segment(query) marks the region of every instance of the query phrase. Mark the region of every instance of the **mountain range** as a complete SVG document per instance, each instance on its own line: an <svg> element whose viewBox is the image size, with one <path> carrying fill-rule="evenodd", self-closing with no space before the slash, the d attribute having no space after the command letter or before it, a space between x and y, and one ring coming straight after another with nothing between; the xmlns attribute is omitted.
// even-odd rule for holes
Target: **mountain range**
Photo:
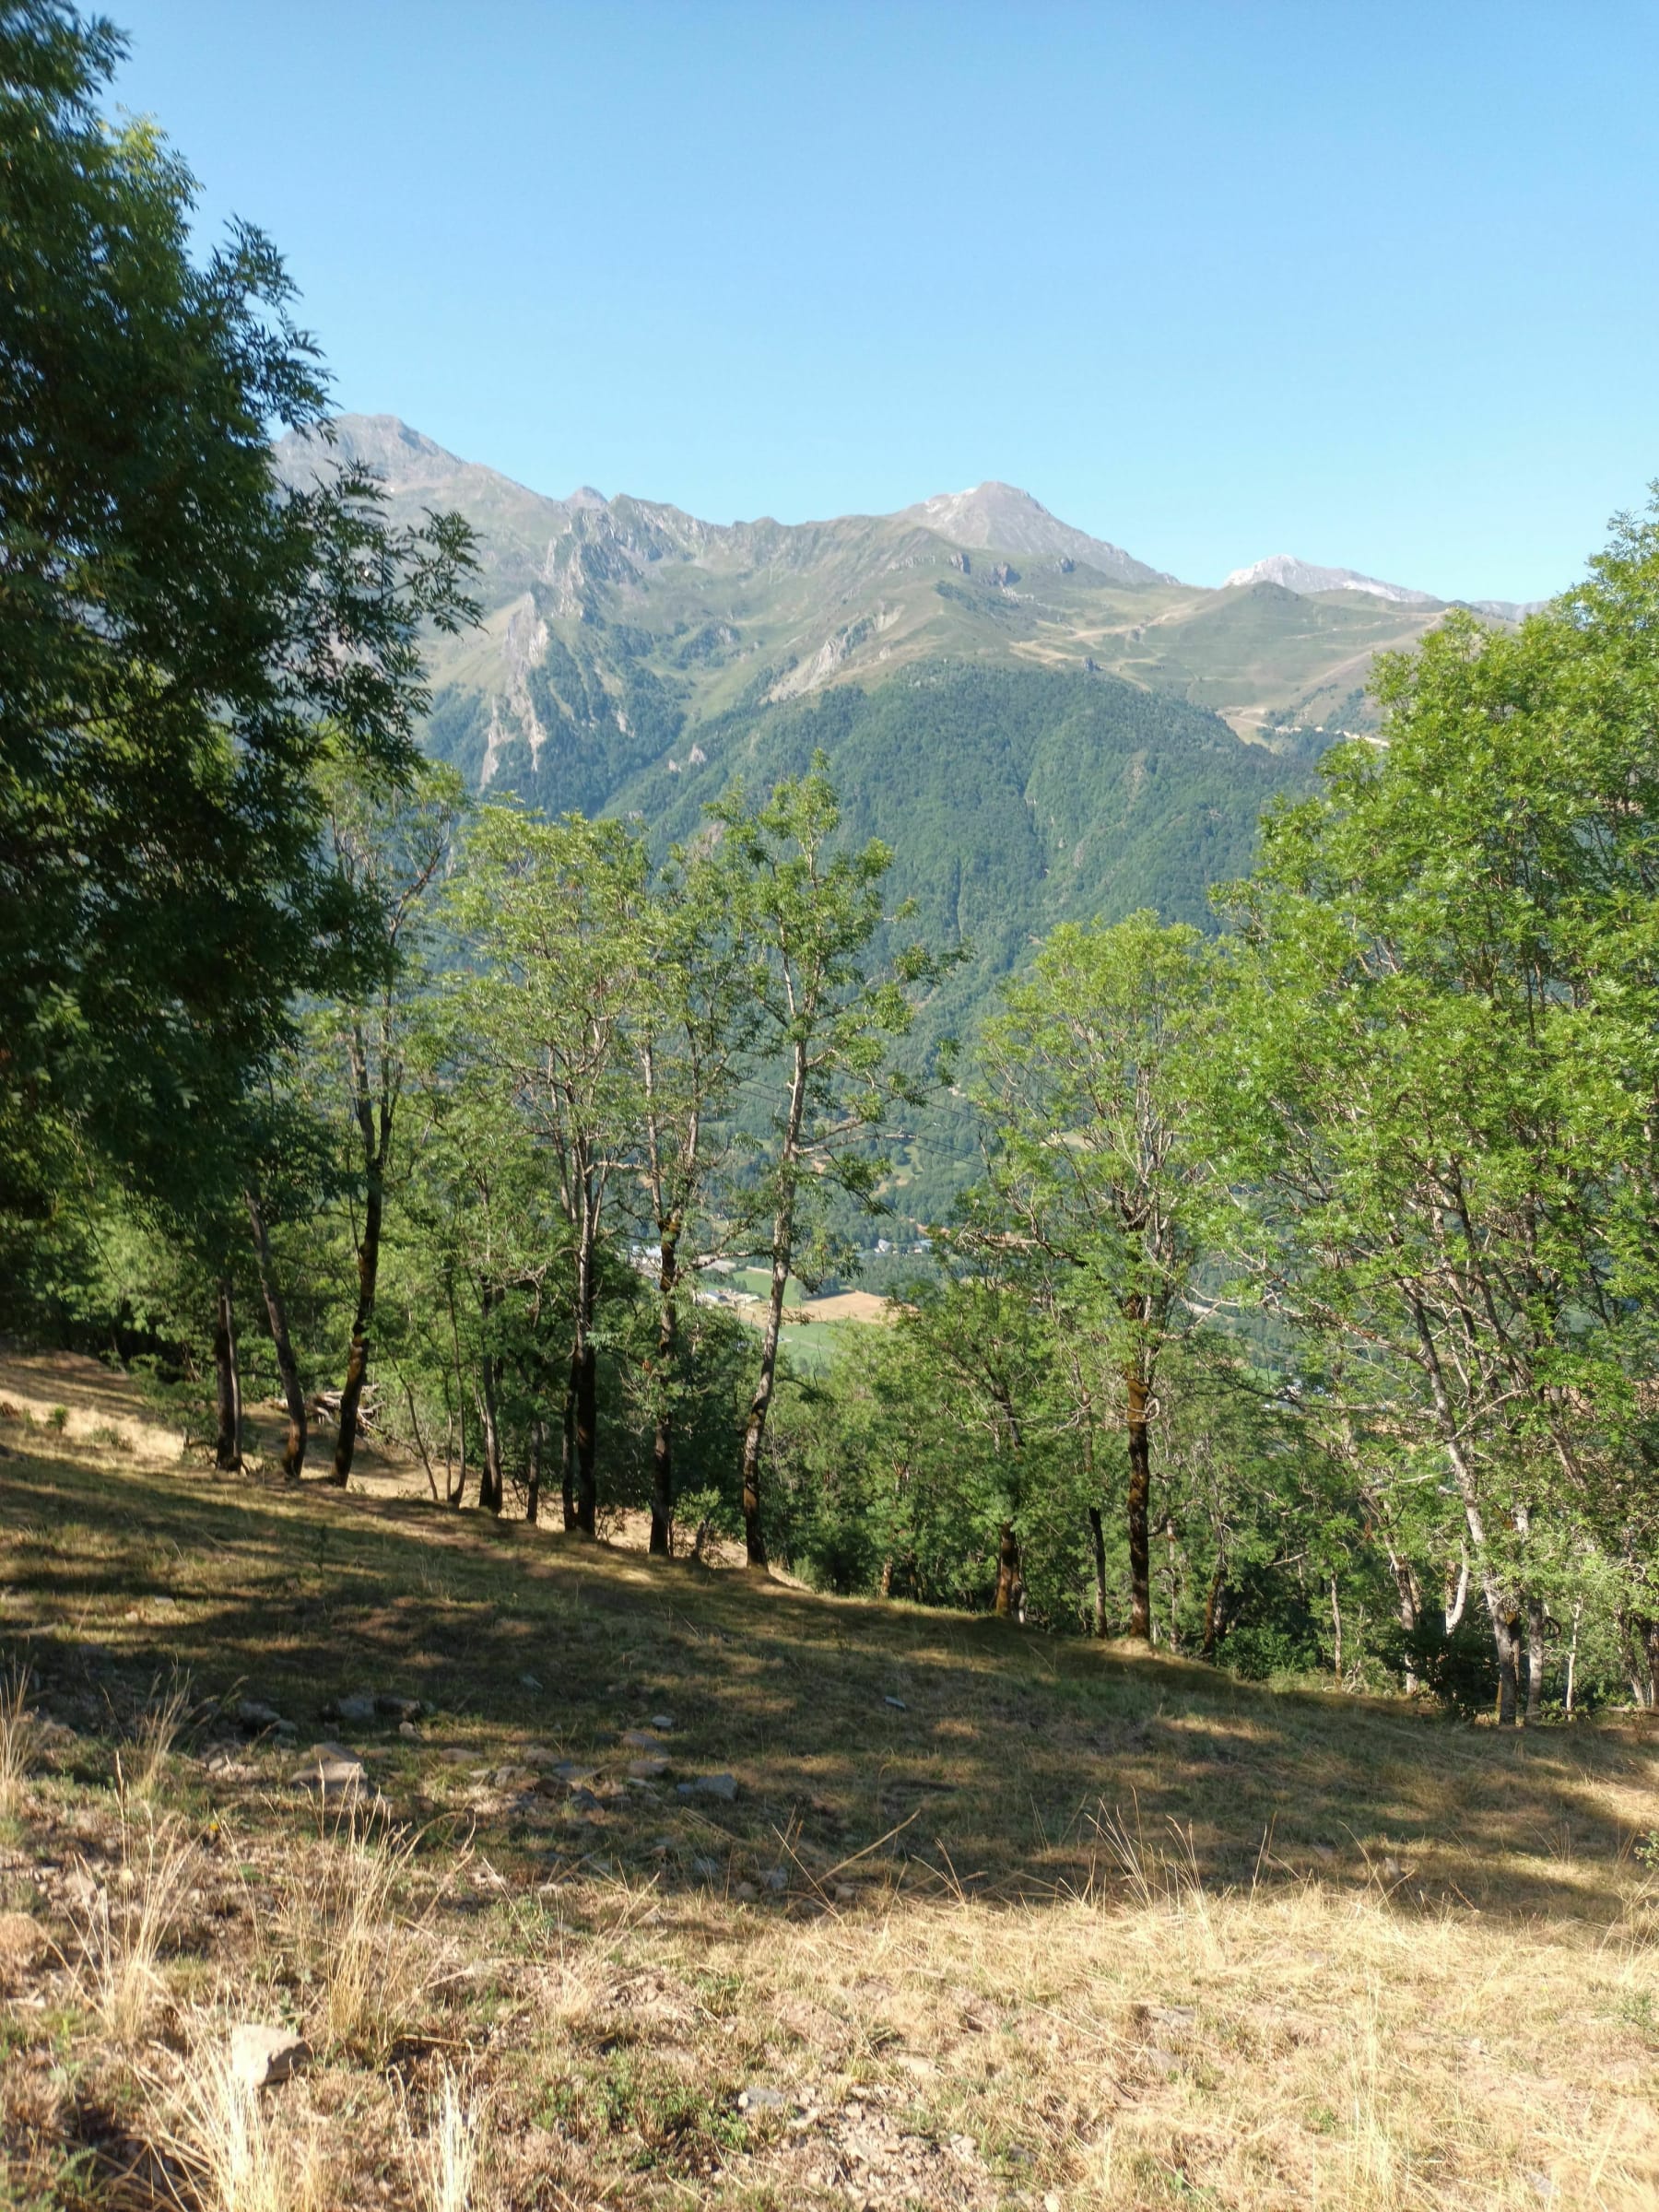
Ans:
<svg viewBox="0 0 1659 2212"><path fill-rule="evenodd" d="M1363 688L1374 653L1411 643L1448 604L1424 592L1280 554L1234 571L1218 590L1190 585L1060 520L1023 490L992 481L890 513L784 525L770 519L717 525L661 502L581 488L560 500L454 455L392 416L346 416L335 424L336 451L381 471L394 516L441 505L461 509L480 533L484 632L437 647L434 666L447 749L474 752L480 780L539 782L557 724L611 721L630 771L738 702L774 704L844 683L880 684L918 660L1105 674L1218 712L1240 737L1271 747L1288 732L1359 731L1375 725ZM1463 601L1499 620L1527 611L1511 602ZM280 451L287 469L304 469L307 449L289 439ZM582 804L594 802L594 776L579 772Z"/></svg>
<svg viewBox="0 0 1659 2212"><path fill-rule="evenodd" d="M1446 609L1430 594L1279 555L1236 572L1218 590L1190 585L1056 518L1027 492L993 481L884 515L712 524L665 503L582 488L556 500L453 455L392 416L342 417L334 450L380 471L394 520L458 508L478 534L480 629L432 642L429 747L489 796L510 792L547 811L610 812L636 819L658 845L696 830L705 804L738 779L758 792L828 750L852 837L881 836L894 848L894 895L915 899L925 935L972 947L921 1023L918 1053L944 1032L970 1033L998 982L1055 923L1156 907L1168 917L1209 923L1208 887L1248 869L1262 806L1309 787L1318 755L1336 735L1376 727L1364 686L1374 655L1411 645ZM950 1159L971 1149L935 1123L930 1139L900 1167L915 1219L936 1218L949 1196ZM288 439L277 456L290 480L316 466L315 450ZM1487 618L1511 620L1523 609L1486 602Z"/></svg>

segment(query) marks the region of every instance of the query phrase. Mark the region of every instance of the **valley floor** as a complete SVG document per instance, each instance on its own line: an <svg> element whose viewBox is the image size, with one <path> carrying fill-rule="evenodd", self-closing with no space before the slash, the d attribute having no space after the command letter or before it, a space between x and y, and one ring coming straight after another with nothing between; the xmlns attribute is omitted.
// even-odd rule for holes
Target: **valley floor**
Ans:
<svg viewBox="0 0 1659 2212"><path fill-rule="evenodd" d="M1189 1665L1043 1639L979 1618L844 1601L392 1497L213 1478L115 1378L85 1371L59 1430L0 1375L0 1660L28 1673L27 1718L0 1697L0 2204L38 2206L429 2205L434 2207L1612 2207L1659 2204L1659 1879L1642 1853L1659 1818L1659 1738L1630 1716L1504 1738L1398 1704L1253 1688ZM243 2099L223 2058L238 2022L301 2031L311 2055L282 2085Z"/></svg>

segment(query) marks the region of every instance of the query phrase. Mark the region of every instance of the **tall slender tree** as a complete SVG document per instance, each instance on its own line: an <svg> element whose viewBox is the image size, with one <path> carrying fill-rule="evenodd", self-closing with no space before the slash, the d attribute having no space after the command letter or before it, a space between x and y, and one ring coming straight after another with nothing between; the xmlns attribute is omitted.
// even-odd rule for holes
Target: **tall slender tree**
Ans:
<svg viewBox="0 0 1659 2212"><path fill-rule="evenodd" d="M650 871L643 847L620 825L570 817L558 823L536 821L504 807L481 810L453 892L451 913L482 972L454 980L473 1004L479 1056L517 1100L547 1161L568 1229L571 1337L564 1397L562 1481L567 1524L593 1535L597 1522L597 1327L606 1239L616 1180L627 1167L639 1122L639 1076L629 1036L638 1004L644 938L619 918L637 914Z"/></svg>
<svg viewBox="0 0 1659 2212"><path fill-rule="evenodd" d="M1081 1437L1092 1437L1097 1406L1117 1406L1125 1441L1130 1636L1149 1642L1152 1448L1160 1373L1171 1341L1191 1325L1190 1292L1215 1180L1208 1153L1196 1140L1195 1057L1210 1022L1215 965L1198 931L1141 912L1112 927L1064 925L1041 946L1029 977L1006 990L1003 1011L986 1029L982 1098L995 1130L991 1235L1014 1234L1047 1263L1042 1294L1073 1356Z"/></svg>
<svg viewBox="0 0 1659 2212"><path fill-rule="evenodd" d="M836 849L841 807L821 751L806 777L781 782L763 805L752 807L739 789L709 810L724 833L757 949L755 997L759 1045L776 1072L778 1100L770 1120L757 1214L765 1222L769 1287L755 1385L744 1424L739 1468L747 1557L751 1568L767 1565L760 1489L762 1449L775 1387L779 1346L788 1280L818 1196L834 1187L866 1205L875 1198L884 1167L874 1143L895 1110L922 1102L925 1087L896 1062L891 1048L911 1028L917 996L938 974L940 960L918 945L902 945L881 972L869 973L873 943L885 923L909 919L906 908L890 917L884 912L880 886L892 862L888 847L875 839L855 853Z"/></svg>
<svg viewBox="0 0 1659 2212"><path fill-rule="evenodd" d="M343 1488L349 1479L369 1365L389 1183L414 1011L424 982L422 928L464 809L463 789L453 770L428 765L410 776L408 787L376 791L342 769L329 780L329 825L339 880L373 929L362 933L369 987L351 994L319 1017L328 1051L339 1056L354 1171L356 1286L331 1480Z"/></svg>

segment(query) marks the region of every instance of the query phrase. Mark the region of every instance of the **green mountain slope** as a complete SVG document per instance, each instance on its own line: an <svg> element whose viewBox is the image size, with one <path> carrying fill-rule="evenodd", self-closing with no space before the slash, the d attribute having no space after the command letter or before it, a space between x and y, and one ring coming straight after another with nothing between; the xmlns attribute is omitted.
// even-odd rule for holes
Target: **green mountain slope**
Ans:
<svg viewBox="0 0 1659 2212"><path fill-rule="evenodd" d="M700 727L698 760L653 765L625 783L613 803L663 843L695 832L705 803L738 781L756 793L805 768L821 747L843 797L845 833L853 841L878 835L893 847L892 896L916 901L912 931L936 947L967 946L968 953L924 1010L907 1055L923 1064L944 1035L971 1038L1004 978L1018 968L1038 939L1063 920L1117 919L1143 906L1204 925L1213 922L1207 888L1249 868L1260 810L1278 794L1306 787L1310 755L1277 754L1242 741L1215 714L1109 677L1028 668L919 665L876 688L841 685L807 700L735 711ZM947 1099L923 1114L894 1153L898 1174L890 1197L902 1220L939 1221L977 1165L975 1132L960 1108Z"/></svg>
<svg viewBox="0 0 1659 2212"><path fill-rule="evenodd" d="M739 779L758 793L828 751L853 840L879 834L894 848L893 894L917 901L920 931L935 946L971 948L925 1011L912 1049L921 1057L946 1033L970 1037L1003 979L1055 923L1154 908L1166 917L1209 922L1208 887L1250 866L1260 809L1278 794L1304 788L1329 731L1367 726L1363 686L1374 653L1415 640L1441 610L1420 594L1296 589L1255 573L1219 592L1191 587L1061 522L1022 491L996 483L932 499L893 515L712 525L669 505L585 489L554 500L453 456L393 418L343 418L338 448L381 470L395 518L458 506L480 534L482 631L434 642L435 695L428 742L483 794L512 793L548 811L612 812L638 819L659 847L696 830L705 804ZM972 1152L948 1101L900 1148L901 1213L937 1219ZM315 465L310 451L288 441L278 453L293 477Z"/></svg>

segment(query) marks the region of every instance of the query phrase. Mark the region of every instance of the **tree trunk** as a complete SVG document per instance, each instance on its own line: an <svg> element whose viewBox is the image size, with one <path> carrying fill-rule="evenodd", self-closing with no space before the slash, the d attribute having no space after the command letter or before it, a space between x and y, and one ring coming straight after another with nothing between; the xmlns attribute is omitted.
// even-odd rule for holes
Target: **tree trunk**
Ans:
<svg viewBox="0 0 1659 2212"><path fill-rule="evenodd" d="M655 1378L658 1406L653 1446L652 1508L649 1552L667 1557L672 1551L672 1518L674 1502L672 1382L677 1335L677 1310L675 1293L677 1269L677 1236L672 1228L664 1230L661 1226L659 1316Z"/></svg>
<svg viewBox="0 0 1659 2212"><path fill-rule="evenodd" d="M480 1405L483 1433L483 1453L480 1479L479 1506L498 1517L502 1510L504 1489L501 1447L498 1413L498 1362L494 1355L487 1351L482 1355L480 1370Z"/></svg>
<svg viewBox="0 0 1659 2212"><path fill-rule="evenodd" d="M456 1423L458 1431L458 1470L455 1481L449 1492L449 1502L457 1512L463 1507L467 1477L467 1441L465 1403L464 1395L460 1402Z"/></svg>
<svg viewBox="0 0 1659 2212"><path fill-rule="evenodd" d="M1408 1696L1417 1694L1420 1687L1415 1663L1415 1651L1411 1641L1418 1632L1421 1610L1421 1594L1416 1572L1409 1561L1402 1558L1390 1541L1387 1547L1389 1561L1396 1589L1397 1617L1406 1641L1403 1670L1406 1691Z"/></svg>
<svg viewBox="0 0 1659 2212"><path fill-rule="evenodd" d="M215 1464L220 1472L236 1472L241 1469L241 1399L230 1281L221 1277L218 1284L214 1352L217 1389L218 1430Z"/></svg>
<svg viewBox="0 0 1659 2212"><path fill-rule="evenodd" d="M298 1481L301 1475L308 1441L307 1408L283 1300L276 1276L267 1227L254 1191L250 1187L244 1194L252 1231L259 1278L288 1414L288 1427L283 1453L283 1472L287 1480Z"/></svg>
<svg viewBox="0 0 1659 2212"><path fill-rule="evenodd" d="M343 1488L348 1481L355 1449L359 1405L367 1378L371 1331L375 1303L383 1209L383 1198L379 1177L371 1173L366 1193L364 1225L358 1263L359 1286L346 1376L340 1397L339 1420L331 1481Z"/></svg>
<svg viewBox="0 0 1659 2212"><path fill-rule="evenodd" d="M1582 1595L1574 1599L1571 1632L1567 1659L1565 1688L1565 1718L1571 1719L1573 1708L1578 1633L1583 1601Z"/></svg>
<svg viewBox="0 0 1659 2212"><path fill-rule="evenodd" d="M1218 1550L1206 1600L1201 1656L1207 1662L1213 1663L1220 1627L1225 1583L1226 1555Z"/></svg>
<svg viewBox="0 0 1659 2212"><path fill-rule="evenodd" d="M1344 1677L1343 1628L1337 1576L1333 1572L1329 1580L1329 1592L1334 1628L1334 1654L1333 1670L1337 1685L1341 1686Z"/></svg>
<svg viewBox="0 0 1659 2212"><path fill-rule="evenodd" d="M1016 1533L1012 1524L1005 1523L1001 1531L998 1551L997 1572L994 1609L998 1618L1010 1618L1015 1610L1016 1592L1018 1580L1018 1551Z"/></svg>
<svg viewBox="0 0 1659 2212"><path fill-rule="evenodd" d="M526 1476L526 1521L533 1525L538 1522L540 1491L546 1442L546 1423L538 1414L532 1424Z"/></svg>
<svg viewBox="0 0 1659 2212"><path fill-rule="evenodd" d="M1147 1416L1150 1394L1147 1383L1137 1364L1126 1370L1129 1477L1127 1497L1127 1514L1131 1590L1129 1637L1149 1643L1152 1639L1149 1560L1150 1445Z"/></svg>
<svg viewBox="0 0 1659 2212"><path fill-rule="evenodd" d="M1519 1617L1508 1602L1493 1593L1488 1598L1498 1665L1499 1681L1497 1702L1497 1721L1500 1726L1515 1726L1518 1713L1520 1663Z"/></svg>
<svg viewBox="0 0 1659 2212"><path fill-rule="evenodd" d="M578 1528L589 1535L596 1535L596 1352L591 1341L582 1349L575 1408L578 1482L576 1505Z"/></svg>
<svg viewBox="0 0 1659 2212"><path fill-rule="evenodd" d="M1535 1595L1528 1597L1525 1609L1525 1724L1529 1728L1539 1724L1546 1659L1546 1612L1542 1598Z"/></svg>
<svg viewBox="0 0 1659 2212"><path fill-rule="evenodd" d="M1106 1568L1102 1517L1099 1507L1091 1504L1087 1511L1090 1531L1095 1581L1093 1617L1094 1635L1103 1641L1107 1634Z"/></svg>
<svg viewBox="0 0 1659 2212"><path fill-rule="evenodd" d="M561 1438L561 1489L563 1527L568 1532L576 1527L575 1484L576 1450L576 1380L579 1354L573 1349L563 1399Z"/></svg>
<svg viewBox="0 0 1659 2212"><path fill-rule="evenodd" d="M581 1234L576 1290L576 1324L571 1359L569 1413L571 1453L574 1482L574 1525L589 1536L596 1534L596 1356L591 1335L596 1299L596 1211L591 1206L586 1210Z"/></svg>
<svg viewBox="0 0 1659 2212"><path fill-rule="evenodd" d="M745 1525L747 1565L763 1570L768 1564L760 1511L759 1465L765 1428L772 1397L790 1254L788 1234L775 1229L770 1298L762 1338L759 1371L745 1425L741 1465L742 1503Z"/></svg>
<svg viewBox="0 0 1659 2212"><path fill-rule="evenodd" d="M749 1568L765 1569L767 1561L760 1507L759 1466L764 1433L772 1397L785 1292L793 1253L794 1180L806 1092L807 1067L804 1045L797 1041L794 1048L791 1086L780 1154L780 1201L774 1211L770 1298L762 1338L759 1373L745 1422L741 1459L741 1477L747 1561Z"/></svg>

